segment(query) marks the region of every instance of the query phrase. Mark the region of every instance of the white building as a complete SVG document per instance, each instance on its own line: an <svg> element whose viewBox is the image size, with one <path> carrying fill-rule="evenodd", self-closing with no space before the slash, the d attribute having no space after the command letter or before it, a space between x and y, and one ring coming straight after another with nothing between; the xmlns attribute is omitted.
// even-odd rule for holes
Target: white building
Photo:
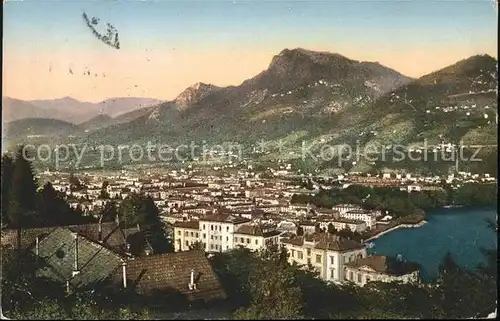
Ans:
<svg viewBox="0 0 500 321"><path fill-rule="evenodd" d="M199 241L199 221L189 221L187 222L176 222L174 225L174 249L177 253L177 251L185 251L190 250L190 246Z"/></svg>
<svg viewBox="0 0 500 321"><path fill-rule="evenodd" d="M345 212L344 213L340 212L340 216L347 219L352 220L356 220L365 222L366 226L366 227L370 229L376 225L376 213L364 210L360 209L362 210L353 210Z"/></svg>
<svg viewBox="0 0 500 321"><path fill-rule="evenodd" d="M282 241L289 253L289 261L291 264L294 262L300 265L312 265L318 272L320 277L324 280L339 283L344 282L345 278L345 264L366 257L366 247L357 241L341 238L337 236L326 233L315 234L293 237L287 240Z"/></svg>
<svg viewBox="0 0 500 321"><path fill-rule="evenodd" d="M353 232L358 232L360 233L366 230L367 227L365 222L360 220L354 220L343 218L333 218L335 219L324 220L320 222L320 228L325 230L326 232L328 229L328 227L331 223L337 231L347 229L351 230Z"/></svg>
<svg viewBox="0 0 500 321"><path fill-rule="evenodd" d="M344 214L349 211L358 210L362 210L362 208L360 206L351 204L340 204L333 207L332 206L332 210L339 212L339 214Z"/></svg>
<svg viewBox="0 0 500 321"><path fill-rule="evenodd" d="M316 222L300 222L299 225L303 230L304 234L312 234L316 232L317 227L319 227L319 224Z"/></svg>
<svg viewBox="0 0 500 321"><path fill-rule="evenodd" d="M235 247L241 246L249 249L254 251L262 249L269 246L273 244L278 244L281 232L274 230L268 230L264 229L261 225L255 224L245 225L240 226L234 234L234 243L233 243Z"/></svg>
<svg viewBox="0 0 500 321"><path fill-rule="evenodd" d="M297 225L293 222L284 220L280 222L279 222L277 226L277 230L280 231L285 232L289 232L296 233L297 229Z"/></svg>
<svg viewBox="0 0 500 321"><path fill-rule="evenodd" d="M206 252L224 252L242 246L254 250L259 250L271 244L275 244L279 243L281 232L273 229L266 229L262 225L253 223L249 219L229 214L217 214L200 218L199 221L178 222L174 224L175 246L175 251L181 251L190 250L189 246L197 242L202 242Z"/></svg>
<svg viewBox="0 0 500 321"><path fill-rule="evenodd" d="M199 225L201 241L205 244L205 250L208 252L223 252L234 248L234 233L240 225L250 223L249 219L244 218L227 214L214 214L216 215L207 216L200 219Z"/></svg>
<svg viewBox="0 0 500 321"><path fill-rule="evenodd" d="M373 255L346 264L346 272L345 276L346 280L355 283L356 285L363 286L370 281L391 282L414 283L418 283L420 267L417 263L409 262L396 258L392 258L384 256Z"/></svg>
<svg viewBox="0 0 500 321"><path fill-rule="evenodd" d="M407 192L409 193L413 191L420 192L422 188L420 185L412 184L407 186Z"/></svg>

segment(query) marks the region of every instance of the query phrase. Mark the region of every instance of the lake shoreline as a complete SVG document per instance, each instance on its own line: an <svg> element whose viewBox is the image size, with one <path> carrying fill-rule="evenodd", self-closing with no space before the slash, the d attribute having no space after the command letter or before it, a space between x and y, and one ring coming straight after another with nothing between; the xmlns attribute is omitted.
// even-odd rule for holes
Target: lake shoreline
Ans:
<svg viewBox="0 0 500 321"><path fill-rule="evenodd" d="M418 223L414 224L401 224L380 232L369 238L363 241L366 243L376 239L388 233L401 228L416 228L421 227L428 223L427 221L423 220Z"/></svg>
<svg viewBox="0 0 500 321"><path fill-rule="evenodd" d="M401 228L417 228L422 226L428 223L424 218L423 220L417 223L411 224L413 223L402 223L382 231L374 235L363 241L363 243L366 243L376 239L388 233ZM439 209L444 210L454 210L465 211L471 209L489 209L493 207L489 206L482 206L480 207L471 205L467 206L463 205L446 205L432 210L430 211L432 215L434 211ZM439 213L435 215L440 215Z"/></svg>
<svg viewBox="0 0 500 321"><path fill-rule="evenodd" d="M427 211L426 223L416 221L403 221L386 228L384 231L378 230L378 234L367 235L366 239L372 241L375 247L367 249L368 254L384 255L394 257L401 253L407 260L421 265L421 277L424 282L430 282L439 276L439 266L447 253L451 253L454 259L459 266L469 271L474 271L479 263L486 263L486 258L480 249L496 249L498 241L496 232L486 222L490 220L496 221L497 209L491 208L469 208L442 209ZM414 227L406 230L390 233L399 227ZM368 240L365 244L371 244ZM422 228L413 228L419 226Z"/></svg>

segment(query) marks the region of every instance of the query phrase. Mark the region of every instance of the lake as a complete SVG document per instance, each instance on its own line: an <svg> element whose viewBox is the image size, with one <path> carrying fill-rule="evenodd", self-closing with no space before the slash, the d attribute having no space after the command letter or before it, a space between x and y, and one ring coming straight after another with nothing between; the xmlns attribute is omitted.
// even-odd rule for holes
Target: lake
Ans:
<svg viewBox="0 0 500 321"><path fill-rule="evenodd" d="M368 253L391 256L402 255L404 259L421 264L421 276L424 281L430 281L438 275L438 267L448 250L457 263L464 268L473 269L481 262L485 262L485 258L480 251L481 247L497 249L497 235L495 231L489 228L485 220L490 219L496 221L497 213L497 208L454 208L452 209L440 209L427 213L426 223L423 227L406 229L402 228L391 232L373 241L375 247L368 249Z"/></svg>

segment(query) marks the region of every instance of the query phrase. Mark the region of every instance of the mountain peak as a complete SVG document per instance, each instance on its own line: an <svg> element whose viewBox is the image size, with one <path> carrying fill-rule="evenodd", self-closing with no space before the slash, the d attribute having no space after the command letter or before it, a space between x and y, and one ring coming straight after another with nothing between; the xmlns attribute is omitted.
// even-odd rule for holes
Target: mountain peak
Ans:
<svg viewBox="0 0 500 321"><path fill-rule="evenodd" d="M194 88L192 89L198 90L202 89L215 87L215 86L211 84L207 84L202 82L198 82L188 88Z"/></svg>
<svg viewBox="0 0 500 321"><path fill-rule="evenodd" d="M74 98L69 96L64 96L66 97L63 97L56 100L67 101L79 101L75 99Z"/></svg>
<svg viewBox="0 0 500 321"><path fill-rule="evenodd" d="M337 53L334 53L326 51L316 51L303 48L299 47L290 49L286 48L284 49L277 55L279 56L292 55L303 55L308 56L312 58L323 56L337 57L341 57L346 58L341 55Z"/></svg>
<svg viewBox="0 0 500 321"><path fill-rule="evenodd" d="M497 59L487 54L478 54L459 61L454 64L433 72L420 78L420 82L424 83L445 82L454 79L475 79L485 83L491 81L497 82Z"/></svg>
<svg viewBox="0 0 500 321"><path fill-rule="evenodd" d="M174 101L176 105L177 105L179 109L184 109L190 105L195 104L207 95L215 90L220 88L212 84L208 84L201 82L197 82L187 88L180 94L176 97Z"/></svg>
<svg viewBox="0 0 500 321"><path fill-rule="evenodd" d="M302 69L321 68L321 66L330 66L335 65L340 66L350 64L354 61L347 58L339 54L327 52L315 51L299 48L290 49L286 48L273 57L268 69L269 70L279 75L283 75L293 73L296 71L304 72Z"/></svg>
<svg viewBox="0 0 500 321"><path fill-rule="evenodd" d="M322 63L331 61L333 59L339 59L349 61L351 60L337 53L333 53L325 51L314 51L298 47L298 48L289 49L287 48L283 49L278 55L274 56L273 61L279 60L285 58L307 58L316 63Z"/></svg>

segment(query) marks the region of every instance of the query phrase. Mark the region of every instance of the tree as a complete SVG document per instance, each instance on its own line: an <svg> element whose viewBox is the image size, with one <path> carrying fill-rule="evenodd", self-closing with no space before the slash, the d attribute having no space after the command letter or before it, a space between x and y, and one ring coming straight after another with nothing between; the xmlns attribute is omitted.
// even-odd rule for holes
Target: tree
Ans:
<svg viewBox="0 0 500 321"><path fill-rule="evenodd" d="M8 316L15 319L33 320L37 319L48 320L110 320L114 319L119 320L150 320L152 316L148 309L142 308L135 311L127 307L117 305L113 306L108 305L104 307L97 303L92 298L88 298L79 293L75 295L56 300L44 297L38 298L32 303L22 308L17 308L9 312Z"/></svg>
<svg viewBox="0 0 500 321"><path fill-rule="evenodd" d="M121 204L119 212L120 227L127 228L134 227L138 225L144 230L146 237L155 251L160 253L171 252L173 249L172 245L166 237L164 227L159 215L159 210L152 199L143 195L135 194L135 193L128 196Z"/></svg>
<svg viewBox="0 0 500 321"><path fill-rule="evenodd" d="M17 229L17 244L16 248L21 249L21 229L25 227L36 225L36 214L34 211L36 207L36 194L37 186L31 165L24 153L24 147L20 146L16 154L16 157L13 166L12 178L8 198L7 213L10 224ZM22 261L18 259L18 268L21 268Z"/></svg>
<svg viewBox="0 0 500 321"><path fill-rule="evenodd" d="M453 259L450 253L447 253L439 269L439 286L436 291L436 295L438 299L436 303L442 310L446 318L455 318L472 317L477 318L484 317L496 309L496 283L473 272L465 270L458 266Z"/></svg>
<svg viewBox="0 0 500 321"><path fill-rule="evenodd" d="M454 195L454 203L458 205L476 205L480 206L491 205L496 205L497 201L497 193L498 189L497 184L468 183L462 186L458 189Z"/></svg>
<svg viewBox="0 0 500 321"><path fill-rule="evenodd" d="M365 304L368 311L384 311L389 314L401 315L407 318L435 318L441 314L435 309L431 294L428 288L409 283L392 282L388 283L384 282L369 282L363 289L362 293ZM361 315L365 315L366 312L362 312Z"/></svg>
<svg viewBox="0 0 500 321"><path fill-rule="evenodd" d="M298 226L297 229L296 233L298 237L299 236L303 236L304 234L304 230L302 226Z"/></svg>
<svg viewBox="0 0 500 321"><path fill-rule="evenodd" d="M391 214L397 217L402 216L409 214L409 209L408 211L407 205L404 199L392 197L387 199L384 203L384 209L388 210Z"/></svg>
<svg viewBox="0 0 500 321"><path fill-rule="evenodd" d="M104 199L109 199L110 197L108 191L107 193L107 188L109 185L110 184L106 181L104 181L102 185L99 198Z"/></svg>
<svg viewBox="0 0 500 321"><path fill-rule="evenodd" d="M241 247L226 252L216 253L214 255L210 260L215 271L219 277L224 288L228 294L229 301L233 307L239 308L240 307L247 306L250 302L250 285L248 281L249 280L250 272L257 266L259 259L256 252L253 252L247 248Z"/></svg>
<svg viewBox="0 0 500 321"><path fill-rule="evenodd" d="M56 298L56 294L60 288L58 284L48 279L37 277L36 272L40 269L46 267L45 262L36 257L31 251L1 248L2 256L1 264L2 280L1 304L4 314L16 310L23 310L30 306L35 298L40 298L52 294L52 298Z"/></svg>
<svg viewBox="0 0 500 321"><path fill-rule="evenodd" d="M417 207L424 210L429 209L433 207L433 202L431 198L425 193L424 192L412 191L409 195L411 202Z"/></svg>
<svg viewBox="0 0 500 321"><path fill-rule="evenodd" d="M366 199L364 203L364 207L367 209L374 210L380 210L382 206L382 199L379 195L375 194L370 194L370 196Z"/></svg>
<svg viewBox="0 0 500 321"><path fill-rule="evenodd" d="M79 178L74 175L74 173L71 173L69 177L70 189L72 191L79 191L86 187L84 185Z"/></svg>
<svg viewBox="0 0 500 321"><path fill-rule="evenodd" d="M90 217L86 217L80 212L70 207L61 193L55 190L50 182L47 182L38 193L37 206L40 220L39 224L45 226L59 226L79 224L89 223L94 220Z"/></svg>
<svg viewBox="0 0 500 321"><path fill-rule="evenodd" d="M328 226L327 230L329 234L335 234L336 230L333 224L331 223L329 223Z"/></svg>
<svg viewBox="0 0 500 321"><path fill-rule="evenodd" d="M33 212L36 210L36 201L37 183L33 173L31 164L28 160L29 155L24 155L23 150L24 146L20 146L16 155L13 169L11 186L8 197L9 201L8 210L9 219L12 224L17 227L24 227L33 225L36 218Z"/></svg>
<svg viewBox="0 0 500 321"><path fill-rule="evenodd" d="M285 249L274 246L265 249L259 253L259 263L257 268L252 270L249 278L251 301L249 306L238 310L233 316L237 319L295 319L302 318L303 309L302 302L302 293L293 272L289 267L287 260L288 255Z"/></svg>
<svg viewBox="0 0 500 321"><path fill-rule="evenodd" d="M133 193L126 197L121 204L119 212L119 218L120 226L125 229L137 226L141 221L138 214L141 199L139 194Z"/></svg>
<svg viewBox="0 0 500 321"><path fill-rule="evenodd" d="M13 174L14 168L14 162L12 158L7 155L3 155L1 162L1 183L2 189L1 193L2 205L1 212L2 225L9 223L8 206L9 208L9 199L11 188Z"/></svg>
<svg viewBox="0 0 500 321"><path fill-rule="evenodd" d="M102 222L111 222L115 221L118 215L118 211L116 203L114 201L110 201L105 204L103 209L99 212L99 217L102 217Z"/></svg>
<svg viewBox="0 0 500 321"><path fill-rule="evenodd" d="M189 244L189 249L192 250L200 250L204 251L205 250L205 246L204 246L203 242L199 241L197 241L195 242L190 245Z"/></svg>

